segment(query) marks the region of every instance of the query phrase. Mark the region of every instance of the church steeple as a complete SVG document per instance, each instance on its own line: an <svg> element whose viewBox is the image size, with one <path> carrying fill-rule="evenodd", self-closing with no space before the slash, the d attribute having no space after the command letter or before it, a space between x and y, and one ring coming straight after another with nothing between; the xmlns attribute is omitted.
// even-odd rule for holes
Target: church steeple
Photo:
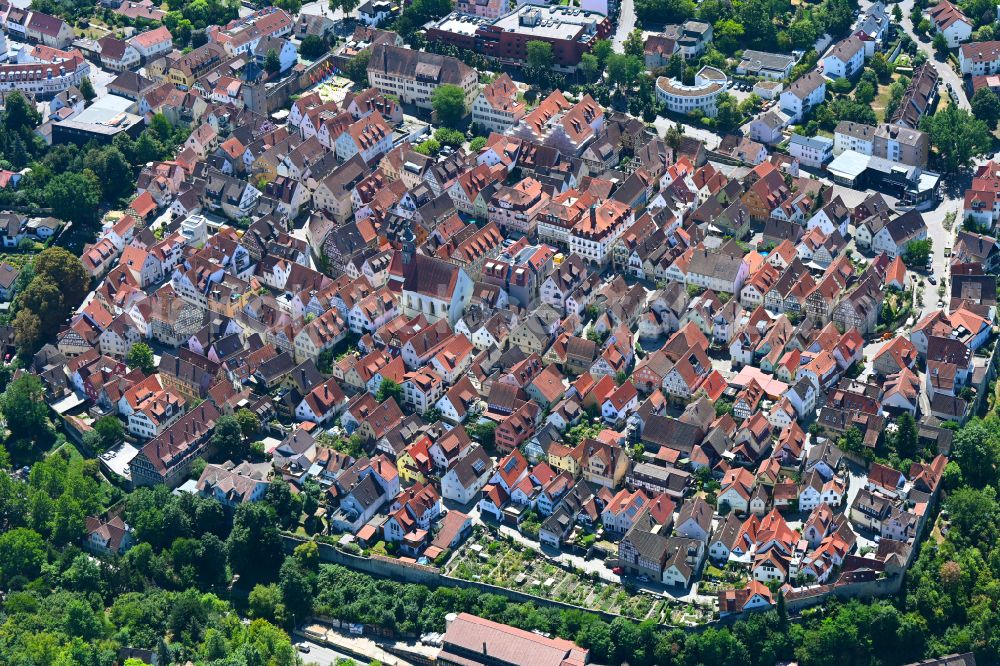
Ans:
<svg viewBox="0 0 1000 666"><path fill-rule="evenodd" d="M406 265L410 264L415 254L416 250L415 236L411 227L411 223L407 220L400 235L400 239L402 247L401 251L403 264Z"/></svg>

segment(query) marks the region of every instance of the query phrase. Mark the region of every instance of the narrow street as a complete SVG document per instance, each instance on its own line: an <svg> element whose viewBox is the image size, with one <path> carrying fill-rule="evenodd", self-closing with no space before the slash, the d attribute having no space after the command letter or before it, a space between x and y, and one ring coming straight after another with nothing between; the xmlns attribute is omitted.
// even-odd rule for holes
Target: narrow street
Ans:
<svg viewBox="0 0 1000 666"><path fill-rule="evenodd" d="M633 0L621 0L620 14L617 21L616 30L613 37L613 47L616 52L621 52L623 49L624 42L635 26L636 22L636 17Z"/></svg>
<svg viewBox="0 0 1000 666"><path fill-rule="evenodd" d="M952 67L949 61L938 61L930 40L923 41L917 37L910 15L914 5L914 0L903 0L899 5L903 15L902 26L906 33L914 40L919 50L926 54L928 58L936 67L942 84L951 84L958 96L958 107L969 110L970 106L963 83L962 77L958 75ZM868 0L862 0L860 4L864 8L873 4Z"/></svg>

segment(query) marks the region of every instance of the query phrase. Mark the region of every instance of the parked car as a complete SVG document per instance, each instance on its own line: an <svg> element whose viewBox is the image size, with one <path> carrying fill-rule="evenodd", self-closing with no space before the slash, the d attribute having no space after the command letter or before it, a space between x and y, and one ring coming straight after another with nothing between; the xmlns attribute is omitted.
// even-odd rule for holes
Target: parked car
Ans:
<svg viewBox="0 0 1000 666"><path fill-rule="evenodd" d="M937 284L937 280L935 276L931 274L928 278L928 282L932 285L936 285Z"/></svg>

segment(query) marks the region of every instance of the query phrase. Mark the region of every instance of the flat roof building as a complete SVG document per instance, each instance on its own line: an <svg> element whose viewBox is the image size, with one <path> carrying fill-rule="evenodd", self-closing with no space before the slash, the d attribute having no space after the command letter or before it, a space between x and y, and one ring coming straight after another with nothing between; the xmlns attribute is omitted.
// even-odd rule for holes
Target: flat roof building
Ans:
<svg viewBox="0 0 1000 666"><path fill-rule="evenodd" d="M73 118L52 123L52 143L76 143L82 145L92 140L102 144L109 144L118 134L126 133L133 138L138 137L144 125L143 117L126 111L135 104L130 100L113 95L105 95L94 100L93 104Z"/></svg>
<svg viewBox="0 0 1000 666"><path fill-rule="evenodd" d="M527 44L531 41L543 41L552 45L555 67L572 71L580 61L583 54L590 51L594 42L610 36L612 27L608 17L598 12L585 10L577 7L524 5L494 20L480 16L472 16L455 12L429 24L426 30L427 39L446 43L461 48L472 50L510 65L523 65L527 58Z"/></svg>
<svg viewBox="0 0 1000 666"><path fill-rule="evenodd" d="M696 75L694 85L685 85L679 80L675 78L659 77L656 81L656 96L672 113L688 115L696 109L700 110L706 116L714 118L717 114L717 100L727 84L728 78L722 71L712 67L705 66Z"/></svg>

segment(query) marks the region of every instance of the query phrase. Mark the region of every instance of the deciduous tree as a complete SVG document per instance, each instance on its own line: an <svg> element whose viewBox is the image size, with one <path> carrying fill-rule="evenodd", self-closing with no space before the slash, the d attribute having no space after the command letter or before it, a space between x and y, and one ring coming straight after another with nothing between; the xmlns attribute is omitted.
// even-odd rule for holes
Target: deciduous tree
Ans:
<svg viewBox="0 0 1000 666"><path fill-rule="evenodd" d="M431 103L437 122L448 127L455 127L459 125L462 119L466 115L465 92L457 85L445 84L437 87L432 94Z"/></svg>
<svg viewBox="0 0 1000 666"><path fill-rule="evenodd" d="M126 362L129 367L141 369L143 373L149 375L155 370L154 354L151 348L148 344L142 342L138 342L133 344L126 356Z"/></svg>

